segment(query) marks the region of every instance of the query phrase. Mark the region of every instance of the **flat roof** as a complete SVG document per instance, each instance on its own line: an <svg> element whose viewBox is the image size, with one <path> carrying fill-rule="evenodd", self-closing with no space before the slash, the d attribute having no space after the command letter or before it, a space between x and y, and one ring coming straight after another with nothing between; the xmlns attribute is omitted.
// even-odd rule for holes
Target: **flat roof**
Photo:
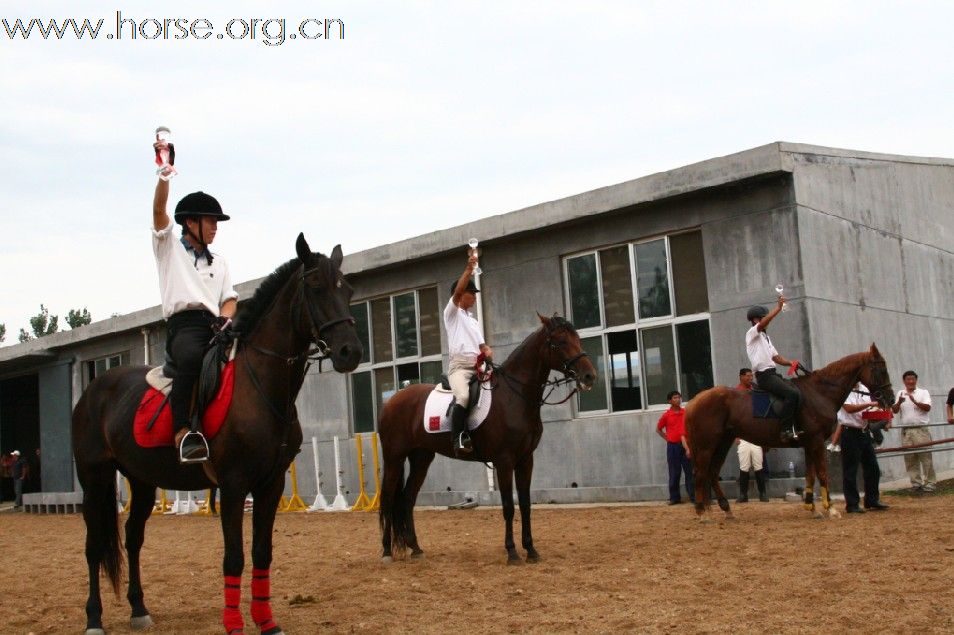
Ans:
<svg viewBox="0 0 954 635"><path fill-rule="evenodd" d="M635 205L657 201L735 182L778 173L794 172L797 155L810 155L866 161L882 161L953 166L954 159L893 155L786 142L774 143L664 171L513 211L494 215L475 221L346 255L341 269L350 274L366 272L440 254L465 244L469 237L478 233L483 243ZM79 342L151 326L162 321L161 307L157 305L143 310L98 321L74 330L60 332L24 343L0 347L0 372L13 371L11 361L33 362L50 356L51 352ZM235 285L241 297L250 297L264 277Z"/></svg>

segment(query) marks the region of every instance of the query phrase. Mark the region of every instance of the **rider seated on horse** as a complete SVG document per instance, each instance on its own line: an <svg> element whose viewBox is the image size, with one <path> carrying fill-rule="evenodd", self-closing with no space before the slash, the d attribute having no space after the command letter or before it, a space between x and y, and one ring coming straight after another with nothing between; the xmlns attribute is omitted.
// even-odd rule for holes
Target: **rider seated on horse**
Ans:
<svg viewBox="0 0 954 635"><path fill-rule="evenodd" d="M449 352L448 380L455 399L451 415L451 421L455 453L459 455L471 454L472 448L471 440L467 428L467 420L469 400L469 383L476 371L475 367L478 355L482 354L486 360L491 360L493 353L492 349L485 343L481 327L477 319L467 311L476 304L476 294L480 292L470 277L477 263L476 250L471 250L466 268L451 289L452 296L444 310L443 317L448 340Z"/></svg>
<svg viewBox="0 0 954 635"><path fill-rule="evenodd" d="M181 461L205 461L208 457L207 443L198 429L193 429L190 416L194 389L200 373L203 357L216 331L227 329L236 310L238 294L234 290L226 261L208 250L215 237L218 222L230 220L216 199L202 192L189 193L175 206L174 219L182 228L181 237L176 237L166 209L170 183L160 179L156 188L153 206L153 246L159 277L163 315L167 322L166 350L176 367L169 400L172 413L175 442Z"/></svg>
<svg viewBox="0 0 954 635"><path fill-rule="evenodd" d="M775 365L791 366L796 363L781 356L775 348L766 331L769 324L782 310L786 299L780 295L777 304L770 312L763 306L752 306L748 311L746 316L751 326L745 337L746 349L759 388L772 394L783 401L783 408L780 414L782 421L781 437L783 441L790 441L798 438L798 433L795 428L795 416L801 401L801 394L795 386L777 373Z"/></svg>

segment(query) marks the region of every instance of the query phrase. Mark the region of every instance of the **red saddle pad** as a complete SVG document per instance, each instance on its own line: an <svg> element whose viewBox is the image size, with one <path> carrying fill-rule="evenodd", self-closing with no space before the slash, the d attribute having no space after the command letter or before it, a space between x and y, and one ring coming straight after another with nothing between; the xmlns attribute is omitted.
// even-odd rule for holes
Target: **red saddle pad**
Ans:
<svg viewBox="0 0 954 635"><path fill-rule="evenodd" d="M136 411L133 427L134 438L141 447L173 446L174 439L171 410L168 401L164 401L164 394L150 386L145 393ZM232 398L234 382L234 361L228 361L223 369L218 393L215 398L208 406L203 416L203 432L208 439L213 438L219 431L227 415ZM161 403L163 408L150 429L146 429Z"/></svg>

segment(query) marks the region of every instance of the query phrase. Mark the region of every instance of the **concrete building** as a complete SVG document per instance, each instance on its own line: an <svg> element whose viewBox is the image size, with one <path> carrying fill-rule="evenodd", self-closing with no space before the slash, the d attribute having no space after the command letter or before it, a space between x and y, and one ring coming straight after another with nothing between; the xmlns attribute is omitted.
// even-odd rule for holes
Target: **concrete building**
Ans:
<svg viewBox="0 0 954 635"><path fill-rule="evenodd" d="M544 408L545 433L535 458L534 500L566 502L665 498L667 474L664 445L654 432L668 390L678 387L687 398L713 383L735 385L738 369L747 364L742 340L748 306L773 302L775 284L782 283L792 304L772 325L772 338L781 352L817 368L876 342L886 357L896 389L903 369L915 368L937 404L932 419L941 421L942 403L954 378L954 159L896 156L787 143L775 143L345 256L344 268L356 291L353 312L367 342L365 360L350 377L312 368L297 402L307 441L299 460L302 495L315 495L309 437L319 440L325 495L333 489L331 438L343 438L345 483L353 498L356 486L353 434L373 430L380 403L405 382L433 381L447 357L440 312L465 262L467 239L479 237L484 331L500 361L536 327L536 312L566 314L575 323L602 378L594 391L563 405ZM90 379L115 364L157 363L163 353L164 331L158 306L0 350L0 445L4 450L42 447L44 491L73 489L69 434L69 411ZM485 467L437 458L423 488L421 504L456 502L465 494L490 501ZM802 474L801 452L775 450L770 457L772 472L785 472L790 460ZM887 478L904 476L903 462L899 457L882 462ZM722 476L733 480L738 470L732 451ZM950 454L934 455L939 470L952 465ZM241 295L248 298L260 280L239 285ZM898 445L897 432L891 432L886 445ZM789 484L777 481L775 493Z"/></svg>

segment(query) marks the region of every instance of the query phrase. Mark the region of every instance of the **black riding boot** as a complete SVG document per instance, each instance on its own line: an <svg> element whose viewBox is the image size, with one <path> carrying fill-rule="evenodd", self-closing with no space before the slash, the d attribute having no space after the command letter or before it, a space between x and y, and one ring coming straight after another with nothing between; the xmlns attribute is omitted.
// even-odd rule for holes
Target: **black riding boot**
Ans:
<svg viewBox="0 0 954 635"><path fill-rule="evenodd" d="M748 502L748 491L750 476L749 472L745 471L745 472L740 471L738 484L739 490L739 495L736 502L739 503L744 503Z"/></svg>
<svg viewBox="0 0 954 635"><path fill-rule="evenodd" d="M452 434L454 441L454 450L456 455L469 455L472 451L472 446L470 436L467 427L467 409L459 404L455 404L452 409L451 418Z"/></svg>
<svg viewBox="0 0 954 635"><path fill-rule="evenodd" d="M767 483L766 474L761 470L756 472L756 480L759 497L760 502L769 502L769 498L767 494Z"/></svg>

